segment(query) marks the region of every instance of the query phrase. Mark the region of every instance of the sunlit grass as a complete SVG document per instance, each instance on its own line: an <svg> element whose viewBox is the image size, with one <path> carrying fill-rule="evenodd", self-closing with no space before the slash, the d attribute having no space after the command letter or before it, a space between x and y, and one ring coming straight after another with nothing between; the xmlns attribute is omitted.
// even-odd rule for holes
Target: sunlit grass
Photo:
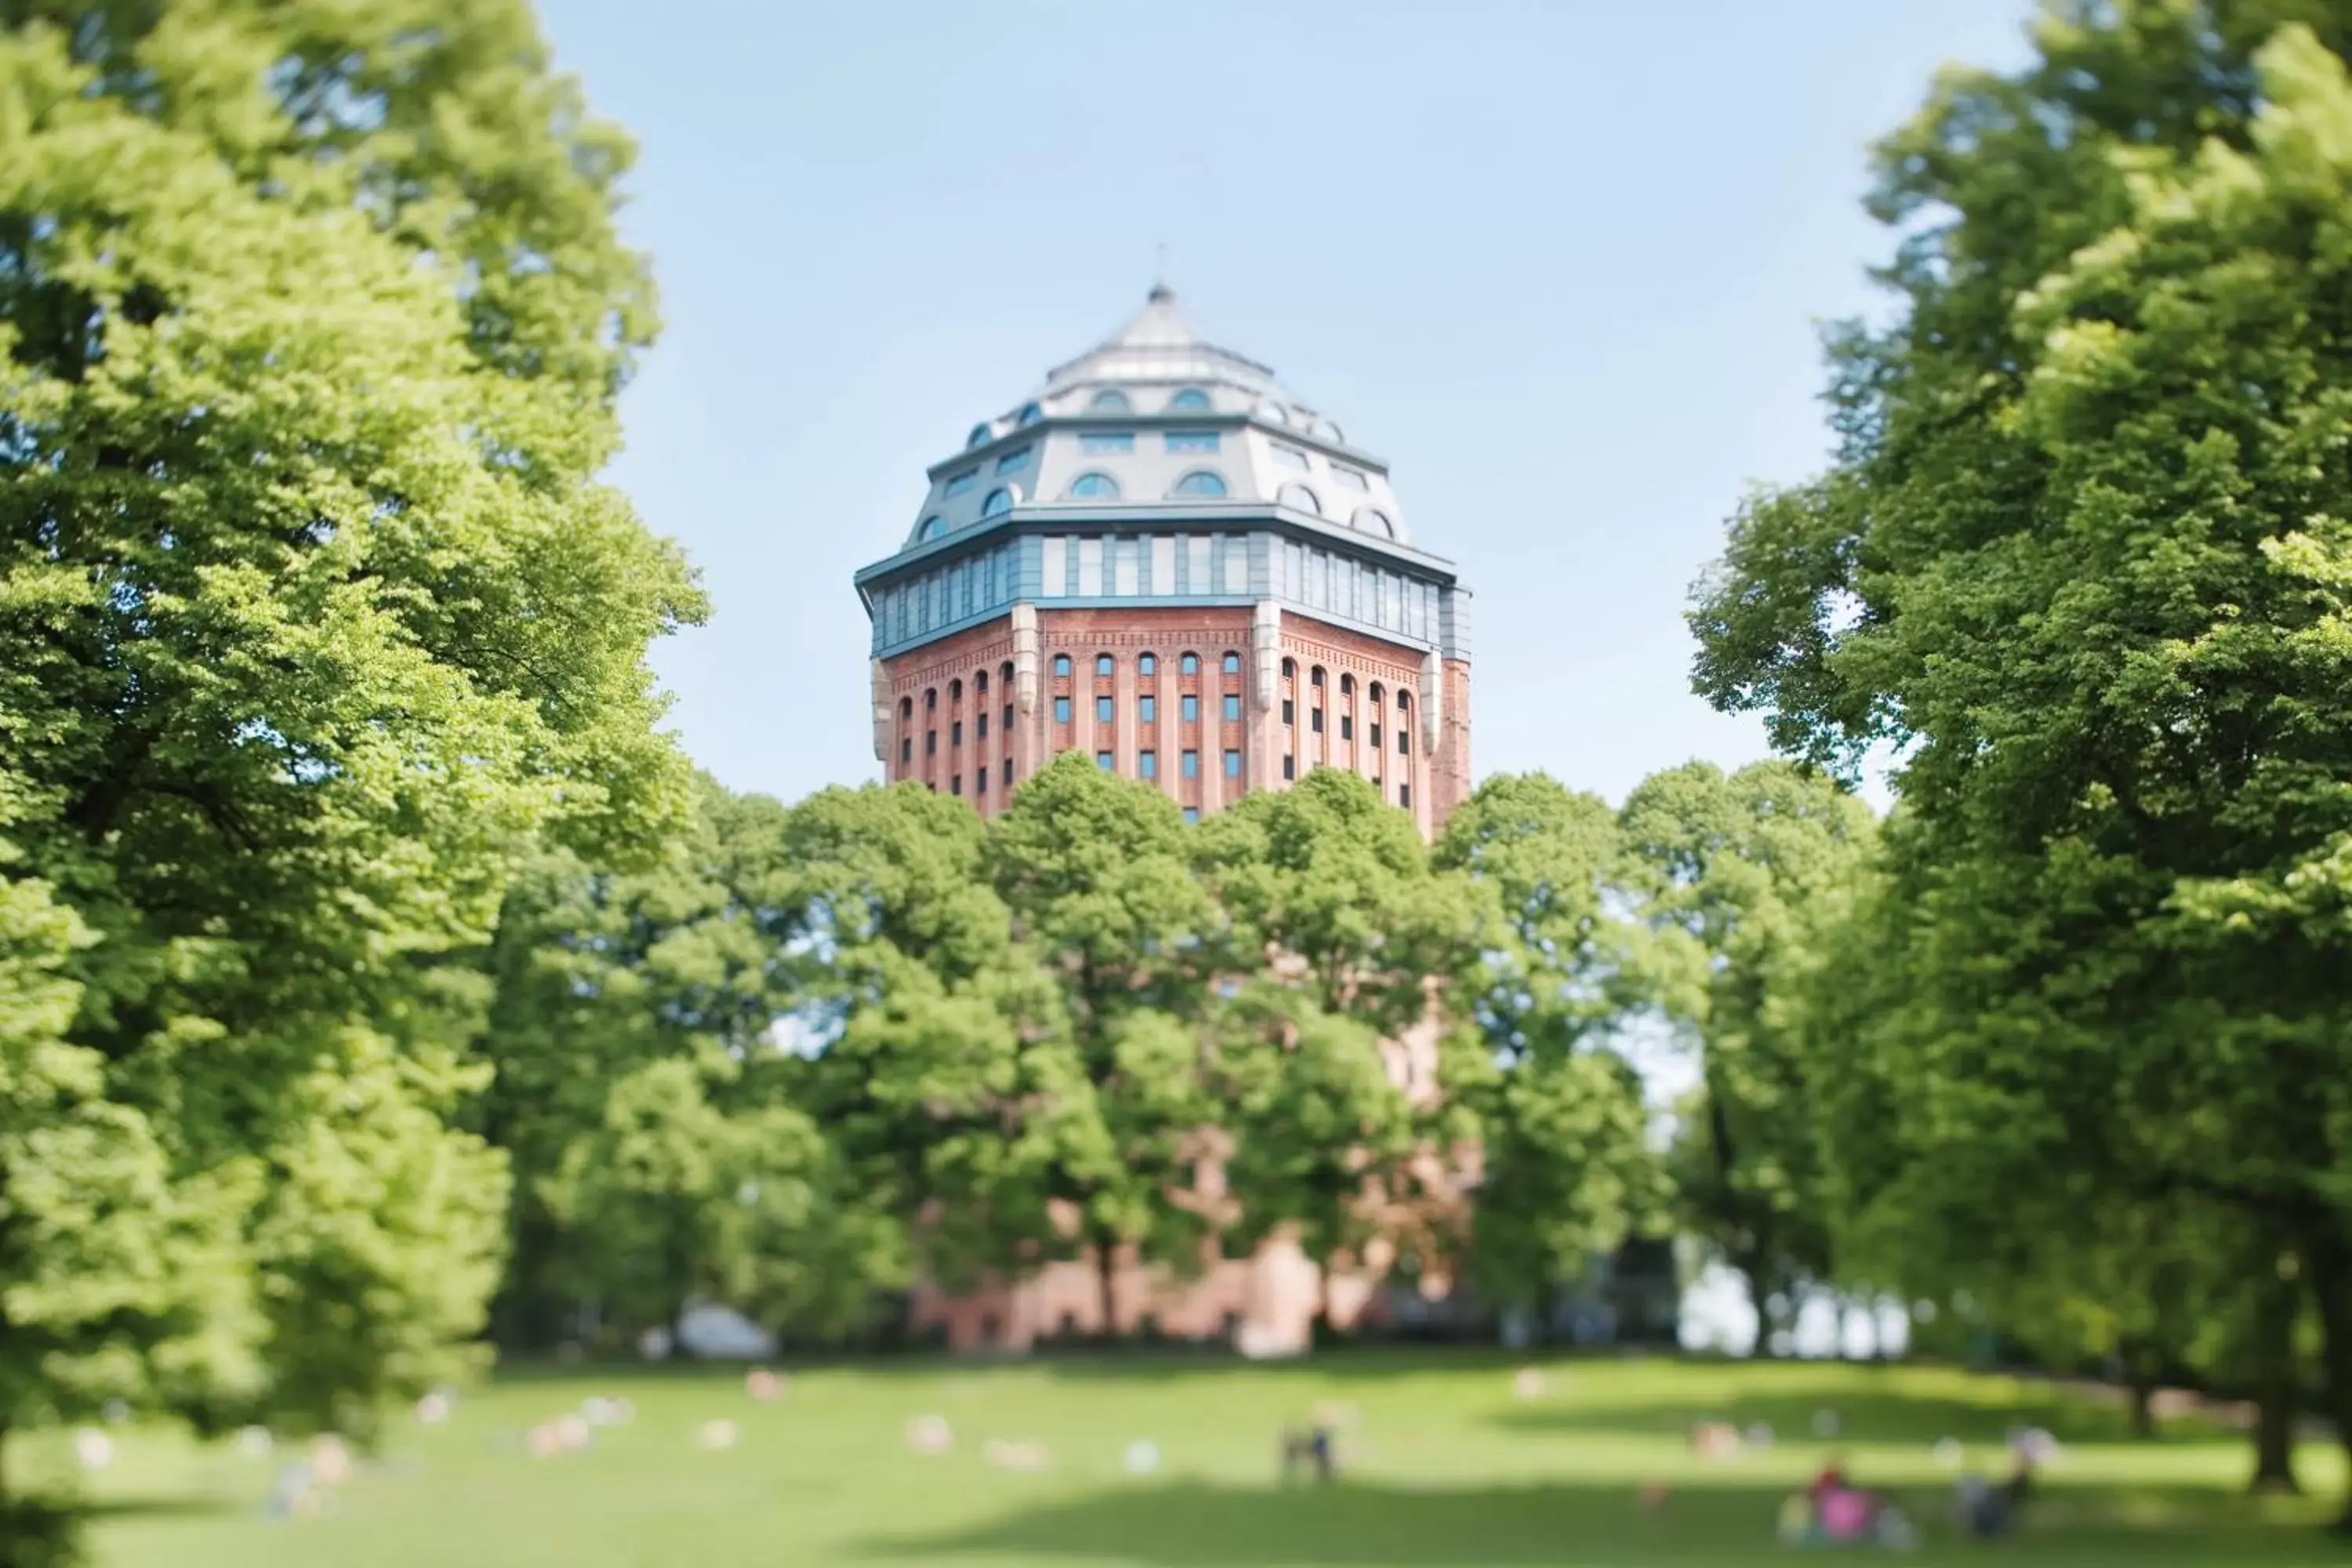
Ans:
<svg viewBox="0 0 2352 1568"><path fill-rule="evenodd" d="M2000 1557L2084 1564L2338 1563L2341 1552L2315 1528L2341 1478L2333 1451L2307 1448L2303 1467L2319 1501L2247 1501L2243 1438L2189 1428L2152 1445L2129 1442L2114 1408L2063 1399L2030 1385L1931 1369L1601 1361L1548 1363L1541 1394L1521 1398L1511 1362L1482 1354L1345 1355L1276 1368L1202 1361L974 1366L937 1361L803 1373L774 1404L750 1398L739 1372L632 1372L510 1377L466 1395L444 1425L405 1423L317 1517L270 1522L263 1508L278 1464L163 1433L118 1433L115 1462L92 1476L100 1562L110 1568L568 1564L576 1568L827 1563L1153 1568L1161 1565L1749 1564L1780 1555L1771 1531L1777 1500L1836 1449L1862 1483L1892 1489L1928 1532L1917 1563L1983 1561L1986 1549L1951 1541L1945 1515L1953 1478L1932 1449L1945 1436L1968 1445L1971 1466L1997 1472L2011 1424L2047 1426L2066 1446L2023 1538ZM1277 1435L1318 1408L1350 1425L1347 1474L1328 1490L1279 1485ZM627 1397L632 1422L600 1429L587 1450L535 1458L526 1432L599 1394ZM1696 1420L1769 1424L1775 1441L1727 1462L1700 1459L1688 1442ZM935 1457L909 1450L908 1422L935 1413L951 1425L953 1447ZM1042 1447L1047 1463L1034 1473L992 1466L991 1442ZM1156 1470L1129 1474L1126 1451L1139 1439L1158 1447ZM699 1447L701 1428L715 1419L736 1424L731 1448ZM1663 1510L1644 1512L1636 1494L1651 1479L1670 1487ZM1821 1412L1839 1417L1833 1441L1811 1435Z"/></svg>

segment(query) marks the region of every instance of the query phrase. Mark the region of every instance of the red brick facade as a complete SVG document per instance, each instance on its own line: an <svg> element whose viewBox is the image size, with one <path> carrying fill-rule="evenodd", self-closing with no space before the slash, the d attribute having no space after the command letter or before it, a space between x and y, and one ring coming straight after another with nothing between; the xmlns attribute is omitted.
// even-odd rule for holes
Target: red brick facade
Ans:
<svg viewBox="0 0 2352 1568"><path fill-rule="evenodd" d="M970 800L985 816L1001 810L1017 782L1065 750L1098 756L1121 776L1150 779L1184 808L1206 815L1255 789L1279 788L1319 765L1345 767L1377 784L1384 799L1411 812L1425 834L1433 833L1470 789L1468 665L1305 616L1226 606L1035 611L1036 649L1025 658L1013 617L1005 617L899 656L882 667L876 694L887 778L917 780Z"/></svg>

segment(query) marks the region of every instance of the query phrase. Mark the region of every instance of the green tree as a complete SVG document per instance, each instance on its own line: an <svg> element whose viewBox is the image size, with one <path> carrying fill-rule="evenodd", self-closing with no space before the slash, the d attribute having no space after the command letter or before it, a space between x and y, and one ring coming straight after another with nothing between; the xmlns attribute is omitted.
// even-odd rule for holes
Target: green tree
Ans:
<svg viewBox="0 0 2352 1568"><path fill-rule="evenodd" d="M2352 385L2344 228L2352 113L2343 8L2313 2L2120 3L2052 6L2035 35L2037 57L2014 77L1955 72L1882 151L1876 211L1907 231L1885 276L1902 309L1884 329L1848 328L1832 341L1841 449L1824 479L1756 498L1735 518L1723 567L1697 594L1698 686L1722 707L1765 712L1781 746L1827 761L1885 742L1901 748L1898 784L1920 840L1915 889L1929 926L1923 973L1950 1028L1914 1036L1948 1094L1937 1109L2016 1112L2050 1164L2135 1202L2195 1191L2292 1241L2321 1325L2331 1413L2352 1443L2352 1042L2343 877L2352 816L2344 562L2352 534L2340 443Z"/></svg>
<svg viewBox="0 0 2352 1568"><path fill-rule="evenodd" d="M344 1422L446 1372L478 1322L499 1255L501 1163L450 1117L476 1080L460 1049L483 995L469 969L516 862L540 837L617 846L675 816L683 782L643 658L646 640L699 610L680 561L590 477L615 447L614 395L650 324L643 263L617 241L611 213L628 148L551 74L525 5L415 0L357 8L199 0L171 6L16 4L0 34L0 745L12 815L11 899L45 897L76 921L65 952L38 919L8 947L78 988L62 1029L43 1023L65 992L10 1020L28 1086L6 1111L16 1156L0 1174L0 1436L119 1394L216 1418L265 1405Z"/></svg>
<svg viewBox="0 0 2352 1568"><path fill-rule="evenodd" d="M1704 979L1665 993L1668 1015L1698 1042L1700 1085L1683 1110L1673 1164L1685 1220L1745 1279L1759 1319L1759 1345L1769 1351L1788 1330L1801 1289L1832 1279L1832 1234L1821 1176L1812 1086L1839 1065L1819 1058L1804 1001L1806 979L1843 903L1863 878L1875 837L1868 810L1831 779L1785 763L1761 763L1728 775L1700 763L1654 774L1634 789L1621 814L1625 852L1643 915L1656 930L1684 936L1705 955Z"/></svg>
<svg viewBox="0 0 2352 1568"><path fill-rule="evenodd" d="M688 1296L718 1297L782 1331L825 1337L863 1326L877 1291L904 1283L904 1229L883 1193L860 1192L802 1100L811 1089L792 1032L813 1008L803 967L793 959L804 867L791 859L789 813L764 796L734 796L704 780L690 823L658 860L639 869L594 869L569 850L546 855L509 892L492 955L497 990L482 1047L495 1075L477 1110L483 1131L512 1161L516 1181L509 1268L494 1321L506 1343L546 1345L575 1306L592 1300L604 1325L625 1331L670 1321Z"/></svg>
<svg viewBox="0 0 2352 1568"><path fill-rule="evenodd" d="M1066 1026L1061 994L1031 944L1015 940L1012 912L991 883L986 828L966 802L907 783L887 788L823 791L792 809L786 840L792 877L780 900L786 915L781 962L791 977L804 1056L786 1071L795 1102L819 1120L863 1203L899 1220L914 1267L950 1287L1035 1266L1061 1241L1049 1203L1071 1162L1089 1171L1110 1162L1110 1136Z"/></svg>
<svg viewBox="0 0 2352 1568"><path fill-rule="evenodd" d="M1204 1090L1210 964L1220 952L1220 911L1188 864L1186 831L1172 800L1148 784L1115 778L1074 752L1057 758L1021 785L988 836L987 862L1022 942L1033 949L1057 992L1073 1060L1055 1088L1045 1196L1069 1208L1097 1266L1102 1321L1116 1324L1116 1268L1124 1251L1184 1270L1199 1264L1208 1226L1195 1196L1197 1172L1217 1110Z"/></svg>
<svg viewBox="0 0 2352 1568"><path fill-rule="evenodd" d="M1574 793L1543 774L1492 776L1455 810L1434 847L1434 866L1467 875L1480 893L1479 961L1464 984L1475 1020L1472 1048L1450 1051L1443 1084L1446 1103L1465 1110L1479 1150L1481 1177L1470 1211L1470 1275L1486 1300L1535 1310L1549 1324L1555 1284L1581 1276L1633 1234L1664 1216L1664 1171L1653 1147L1641 1079L1620 1047L1625 1030L1652 1003L1661 965L1673 966L1658 942L1622 906L1616 815L1597 796Z"/></svg>
<svg viewBox="0 0 2352 1568"><path fill-rule="evenodd" d="M1235 1233L1247 1242L1287 1233L1318 1269L1318 1316L1329 1322L1329 1286L1336 1259L1363 1259L1370 1244L1412 1226L1398 1211L1400 1196L1410 1194L1419 1131L1412 1105L1391 1069L1375 1030L1359 1020L1326 1013L1307 993L1279 982L1260 981L1233 997L1221 1021L1215 1080L1228 1109L1229 1148L1224 1163L1228 1190L1236 1204Z"/></svg>
<svg viewBox="0 0 2352 1568"><path fill-rule="evenodd" d="M1334 1249L1360 1258L1373 1235L1418 1258L1443 1250L1463 1211L1462 1190L1475 1143L1474 1107L1435 1094L1457 1055L1475 1048L1462 1026L1473 1005L1477 975L1478 896L1463 872L1439 869L1409 815L1387 805L1368 781L1343 769L1318 768L1289 790L1250 795L1204 825L1194 844L1194 862L1223 915L1221 971L1233 1003L1220 1016L1221 1050L1236 1079L1234 1100L1269 1129L1250 1136L1298 1138L1315 1122L1361 1121L1361 1141L1320 1150L1239 1150L1229 1172L1245 1237L1287 1222L1328 1277ZM1363 1059L1343 1068L1334 1058L1355 1040Z"/></svg>

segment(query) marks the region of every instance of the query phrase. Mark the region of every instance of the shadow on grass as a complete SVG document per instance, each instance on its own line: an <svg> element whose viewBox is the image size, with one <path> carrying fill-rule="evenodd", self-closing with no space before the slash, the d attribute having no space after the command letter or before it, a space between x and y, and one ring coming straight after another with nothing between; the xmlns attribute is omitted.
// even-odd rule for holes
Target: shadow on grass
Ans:
<svg viewBox="0 0 2352 1568"><path fill-rule="evenodd" d="M1845 1385L1771 1389L1727 1380L1723 1398L1708 1401L1679 1389L1674 1398L1631 1404L1535 1403L1496 1413L1494 1423L1522 1433L1622 1433L1687 1435L1695 1425L1707 1421L1728 1422L1744 1430L1758 1423L1769 1426L1780 1444L1933 1444L1949 1436L1972 1446L2000 1442L2013 1426L2040 1426L2065 1443L2122 1442L2131 1438L2126 1413L2023 1385L2011 1389L1996 1382L1985 1384L1979 1399ZM2218 1430L2201 1424L2181 1424L2169 1434L2184 1440L2212 1441ZM1837 1417L1833 1433L1816 1433L1815 1418L1826 1411Z"/></svg>
<svg viewBox="0 0 2352 1568"><path fill-rule="evenodd" d="M1763 1490L1679 1489L1655 1515L1639 1509L1629 1488L1557 1486L1416 1490L1352 1482L1319 1489L1240 1489L1190 1482L1113 1490L1031 1510L973 1530L919 1537L870 1537L857 1547L866 1561L934 1561L963 1555L1040 1563L1078 1558L1162 1568L1280 1563L1299 1568L1629 1568L1632 1564L1673 1563L1702 1568L1746 1568L1783 1555L1772 1536L1778 1496ZM2092 1568L2213 1568L2254 1563L2272 1568L2341 1568L2344 1548L2320 1531L2308 1510L2259 1506L2210 1492L2153 1491L2057 1494L2039 1504L2022 1537L1991 1548L1955 1539L1945 1522L1942 1495L1896 1496L1927 1533L1923 1551L1906 1558L1867 1550L1864 1559L1927 1564L2021 1561Z"/></svg>
<svg viewBox="0 0 2352 1568"><path fill-rule="evenodd" d="M123 1521L157 1521L193 1520L219 1517L236 1510L227 1499L199 1495L119 1497L89 1500L76 1509L83 1519L93 1523Z"/></svg>

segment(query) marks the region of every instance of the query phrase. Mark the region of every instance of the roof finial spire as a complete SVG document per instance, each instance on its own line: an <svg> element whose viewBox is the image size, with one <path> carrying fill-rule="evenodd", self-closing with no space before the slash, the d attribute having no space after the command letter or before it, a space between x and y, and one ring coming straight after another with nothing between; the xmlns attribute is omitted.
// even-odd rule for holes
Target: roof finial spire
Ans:
<svg viewBox="0 0 2352 1568"><path fill-rule="evenodd" d="M1167 282L1167 245L1162 241L1156 246L1154 281L1147 299L1152 302L1162 302L1174 299L1173 291Z"/></svg>

